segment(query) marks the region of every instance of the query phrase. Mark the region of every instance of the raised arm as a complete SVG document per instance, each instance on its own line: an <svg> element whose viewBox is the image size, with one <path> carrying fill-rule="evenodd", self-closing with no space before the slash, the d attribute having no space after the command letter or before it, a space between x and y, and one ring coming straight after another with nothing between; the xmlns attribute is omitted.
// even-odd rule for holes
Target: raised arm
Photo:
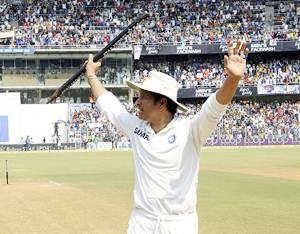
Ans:
<svg viewBox="0 0 300 234"><path fill-rule="evenodd" d="M86 74L87 80L91 88L92 94L96 102L96 106L100 112L104 114L111 123L119 130L129 137L133 134L133 130L138 124L140 120L135 116L127 112L118 99L112 93L107 91L101 82L98 80L96 75L99 70L101 66L101 61L97 62L93 62L93 56L89 55L86 67Z"/></svg>
<svg viewBox="0 0 300 234"><path fill-rule="evenodd" d="M216 94L217 101L221 104L225 105L230 103L235 93L238 86L239 81L243 76L246 70L246 58L249 52L249 49L245 46L247 46L246 42L242 42L241 40L238 40L236 45L234 48L232 40L228 44L228 57L226 54L224 57L224 63L225 71L228 75L228 77L223 84Z"/></svg>
<svg viewBox="0 0 300 234"><path fill-rule="evenodd" d="M98 80L96 75L98 70L100 70L101 65L101 61L95 62L94 64L93 60L93 56L94 55L90 54L87 62L86 69L86 74L87 80L91 88L92 94L95 100L97 100L97 98L107 92L107 91L101 82Z"/></svg>
<svg viewBox="0 0 300 234"><path fill-rule="evenodd" d="M239 40L238 41L235 47L233 47L233 42L228 42L228 57L226 54L224 57L225 72L228 74L228 78L227 78L222 86L216 93L212 94L204 104L199 113L193 118L191 127L192 129L192 134L195 144L197 148L205 144L207 137L213 132L217 125L220 119L225 111L226 107L231 101L237 89L239 80L243 77L246 69L246 58L249 52L249 51L246 47L246 43Z"/></svg>

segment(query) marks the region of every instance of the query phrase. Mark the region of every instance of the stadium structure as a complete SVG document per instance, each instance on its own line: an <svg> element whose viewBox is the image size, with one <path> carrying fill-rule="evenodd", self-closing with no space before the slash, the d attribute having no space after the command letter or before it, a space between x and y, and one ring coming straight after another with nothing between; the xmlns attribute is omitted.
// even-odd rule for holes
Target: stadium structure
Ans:
<svg viewBox="0 0 300 234"><path fill-rule="evenodd" d="M227 53L226 40L242 38L247 41L250 52L247 63L247 73L240 83L234 99L214 134L209 139L206 145L247 145L300 144L300 41L299 36L300 14L300 1L188 1L149 1L150 18L138 25L104 57L99 78L124 104L129 111L134 111L135 93L126 86L126 80L141 81L147 77L149 71L155 69L169 74L181 84L179 99L190 107L190 116L200 109L203 101L220 87L225 78L223 67L223 56ZM1 1L0 11L0 150L68 149L81 148L91 149L124 148L130 147L130 142L110 124L106 120L95 108L90 96L90 89L82 75L76 83L52 104L44 104L47 97L79 69L90 53L94 54L99 51L133 20L143 12L143 1L47 1L37 4L37 0L23 1Z"/></svg>

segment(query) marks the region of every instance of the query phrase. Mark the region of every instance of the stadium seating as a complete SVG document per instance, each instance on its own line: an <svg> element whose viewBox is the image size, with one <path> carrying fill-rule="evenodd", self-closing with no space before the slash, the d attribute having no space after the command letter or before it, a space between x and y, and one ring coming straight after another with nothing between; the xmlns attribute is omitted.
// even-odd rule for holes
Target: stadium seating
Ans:
<svg viewBox="0 0 300 234"><path fill-rule="evenodd" d="M222 63L218 58L213 59L203 58L193 58L183 61L174 61L172 62L160 61L156 59L147 62L141 61L136 62L135 67L135 80L143 80L151 70L155 69L169 74L175 78L184 87L206 86L211 87L220 87L225 79L224 70ZM255 61L248 61L247 70L247 75L245 75L245 79L241 80L240 85L256 85L259 83L266 84L264 83L273 84L300 84L300 60L298 59L288 57L283 60L275 59L273 58L267 59L260 56L256 56Z"/></svg>
<svg viewBox="0 0 300 234"><path fill-rule="evenodd" d="M239 1L229 2L217 0L213 1L198 1L194 0L184 1L161 2L161 1L147 1L147 7L150 14L149 20L135 30L131 37L122 42L119 46L128 46L128 42L140 43L181 44L190 44L213 43L221 42L229 38L245 37L249 41L263 41L267 39L296 40L299 34L299 25L300 13L298 1L272 1L268 2L256 0L252 1ZM0 31L5 31L15 29L15 37L13 41L9 40L1 43L12 44L19 46L45 46L70 45L75 46L105 45L123 28L132 21L132 16L142 13L144 1L97 1L93 0L71 1L57 1L51 0L42 2L33 0L24 2L21 6L17 6L9 4L1 4Z"/></svg>
<svg viewBox="0 0 300 234"><path fill-rule="evenodd" d="M289 101L268 103L263 102L241 101L230 104L224 116L221 120L215 132L211 135L210 139L231 141L248 140L259 140L261 141L269 139L290 139L294 141L300 142L300 134L299 130L300 118L300 102L287 102ZM76 132L80 132L84 135L88 142L92 142L96 143L100 141L111 142L112 135L116 141L124 142L125 137L110 124L105 117L89 104L83 105L71 105L70 110L71 116L70 129L73 139ZM190 111L186 114L179 114L179 118L184 116L191 118L201 109L201 104L188 104ZM134 113L135 109L131 105L124 103L127 110Z"/></svg>

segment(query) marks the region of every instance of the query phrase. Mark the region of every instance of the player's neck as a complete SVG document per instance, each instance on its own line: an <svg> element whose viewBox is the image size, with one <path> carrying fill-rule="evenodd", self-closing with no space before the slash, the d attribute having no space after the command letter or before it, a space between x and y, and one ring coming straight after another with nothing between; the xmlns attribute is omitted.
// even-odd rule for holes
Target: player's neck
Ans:
<svg viewBox="0 0 300 234"><path fill-rule="evenodd" d="M167 126L172 120L174 116L168 113L167 115L159 116L150 122L150 125L156 134L157 133L159 132Z"/></svg>

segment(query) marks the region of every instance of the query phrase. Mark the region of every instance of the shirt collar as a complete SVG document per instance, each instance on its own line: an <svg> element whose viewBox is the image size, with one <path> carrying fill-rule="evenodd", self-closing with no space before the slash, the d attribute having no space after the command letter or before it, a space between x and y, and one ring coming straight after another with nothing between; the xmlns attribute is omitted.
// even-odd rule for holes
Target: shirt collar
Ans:
<svg viewBox="0 0 300 234"><path fill-rule="evenodd" d="M149 122L146 122L146 126L148 131L149 131L149 133L156 135L160 135L166 133L164 132L168 132L170 129L174 128L176 120L178 119L178 117L174 117L168 124L167 126L166 126L157 133L155 133L155 132L152 127L151 127Z"/></svg>

